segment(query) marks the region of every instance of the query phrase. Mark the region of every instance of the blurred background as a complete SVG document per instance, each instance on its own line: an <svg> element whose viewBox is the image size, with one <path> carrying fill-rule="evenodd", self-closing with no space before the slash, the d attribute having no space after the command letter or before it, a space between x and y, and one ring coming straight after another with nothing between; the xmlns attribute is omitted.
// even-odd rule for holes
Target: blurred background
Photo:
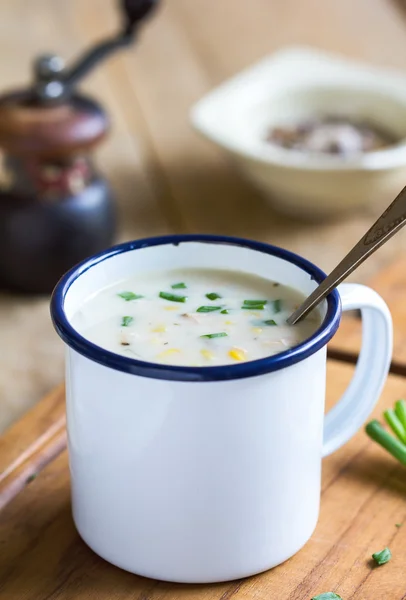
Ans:
<svg viewBox="0 0 406 600"><path fill-rule="evenodd" d="M386 170L381 202L350 203L346 211L321 218L311 206L305 217L293 207L286 216L271 196L249 179L233 155L196 132L189 121L191 107L219 84L277 51L294 46L305 46L384 69L398 69L394 94L401 105L406 94L406 19L401 3L386 0L258 0L248 2L195 0L164 0L130 46L121 50L86 75L79 88L103 107L111 122L107 136L98 136L89 151L97 169L109 183L118 220L113 242L161 234L188 232L220 233L262 240L294 250L329 271L375 221L390 198L400 190L406 170L397 172L397 179L389 185ZM16 225L15 215L21 198L10 200L10 192L4 191L0 201L8 208L1 213L3 239L12 239L0 246L3 252L0 303L1 360L0 373L0 432L63 378L63 344L54 332L49 315L49 293L33 293L28 289L14 289L7 282L20 267L14 257L31 239L32 231L41 239L58 230L51 218L43 231L35 220L25 222L25 230ZM22 0L2 0L0 7L0 93L31 86L33 61L40 55L51 52L63 57L68 65L86 48L102 38L116 34L123 20L120 4L111 0L38 0L28 3ZM369 260L352 278L363 282L406 249L406 229ZM20 120L15 124L0 104L0 142L6 158L22 125ZM406 136L406 119L399 111L399 132L392 122L391 131L399 147L394 158L399 168L406 165L402 141ZM10 172L16 181L26 176L26 162L3 166L3 187L10 186ZM37 210L65 200L47 194L31 199ZM273 154L265 148L262 163L283 161L287 150ZM45 249L38 269L45 269L53 259L51 246ZM33 155L40 151L35 144L37 129L23 133L34 138ZM340 183L333 185L345 198L348 193L348 181L340 191ZM372 73L379 88L381 80L378 72ZM269 71L267 87L272 87L272 75ZM383 182L372 180L374 190ZM101 119L97 123L103 129L105 122ZM26 127L29 118L21 117Z"/></svg>

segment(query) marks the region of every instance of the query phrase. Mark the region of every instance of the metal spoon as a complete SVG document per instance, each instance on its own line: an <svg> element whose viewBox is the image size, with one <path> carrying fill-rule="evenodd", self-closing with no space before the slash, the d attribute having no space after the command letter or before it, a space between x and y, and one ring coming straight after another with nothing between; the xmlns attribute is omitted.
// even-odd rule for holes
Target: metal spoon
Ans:
<svg viewBox="0 0 406 600"><path fill-rule="evenodd" d="M295 311L287 320L288 324L292 325L302 319L314 308L337 286L372 254L406 224L406 186L358 243L353 248L335 268Z"/></svg>

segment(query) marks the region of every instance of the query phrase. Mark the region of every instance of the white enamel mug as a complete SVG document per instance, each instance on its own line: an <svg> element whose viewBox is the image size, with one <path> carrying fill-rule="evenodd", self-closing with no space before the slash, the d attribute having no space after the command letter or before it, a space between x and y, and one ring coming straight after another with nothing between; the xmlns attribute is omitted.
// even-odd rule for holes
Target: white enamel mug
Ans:
<svg viewBox="0 0 406 600"><path fill-rule="evenodd" d="M148 577L179 582L215 582L244 577L272 568L295 554L309 539L318 520L322 458L339 448L362 426L378 399L389 369L392 345L392 326L389 310L378 294L363 285L345 284L322 304L323 323L313 336L301 344L276 356L234 365L211 367L183 367L148 363L114 354L87 341L71 326L71 318L89 295L122 279L165 269L199 267L241 270L275 280L309 294L326 275L310 262L287 251L257 242L218 236L190 235L148 239L119 245L81 263L61 279L54 292L51 310L55 327L67 346L67 418L74 521L82 538L96 553L121 568ZM337 405L324 417L326 366L326 345L338 328L342 305L344 310L361 309L363 320L362 349L353 380Z"/></svg>

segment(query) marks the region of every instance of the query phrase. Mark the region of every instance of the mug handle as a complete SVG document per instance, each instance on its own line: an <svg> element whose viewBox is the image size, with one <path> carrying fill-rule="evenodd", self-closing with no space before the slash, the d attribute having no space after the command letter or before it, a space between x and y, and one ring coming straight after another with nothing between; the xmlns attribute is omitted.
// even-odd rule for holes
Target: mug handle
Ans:
<svg viewBox="0 0 406 600"><path fill-rule="evenodd" d="M367 419L379 398L386 380L390 366L392 351L393 332L391 315L385 302L375 291L368 287L358 284L341 284L338 288L341 298L343 311L360 309L362 317L362 343L360 353L352 380L338 403L329 411L325 418L322 457L327 456L338 449L351 438Z"/></svg>

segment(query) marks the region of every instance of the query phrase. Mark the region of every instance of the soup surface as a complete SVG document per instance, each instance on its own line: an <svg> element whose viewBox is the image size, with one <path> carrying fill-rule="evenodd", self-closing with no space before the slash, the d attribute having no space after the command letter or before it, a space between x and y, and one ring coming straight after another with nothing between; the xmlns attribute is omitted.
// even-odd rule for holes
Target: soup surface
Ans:
<svg viewBox="0 0 406 600"><path fill-rule="evenodd" d="M322 322L319 313L315 312L295 326L287 326L286 319L305 298L302 294L291 288L258 276L236 271L200 269L188 270L184 269L153 273L145 277L136 277L122 281L104 289L89 298L72 319L73 326L86 338L99 346L118 354L150 362L192 366L212 366L230 364L262 358L282 352L296 345L312 335Z"/></svg>

